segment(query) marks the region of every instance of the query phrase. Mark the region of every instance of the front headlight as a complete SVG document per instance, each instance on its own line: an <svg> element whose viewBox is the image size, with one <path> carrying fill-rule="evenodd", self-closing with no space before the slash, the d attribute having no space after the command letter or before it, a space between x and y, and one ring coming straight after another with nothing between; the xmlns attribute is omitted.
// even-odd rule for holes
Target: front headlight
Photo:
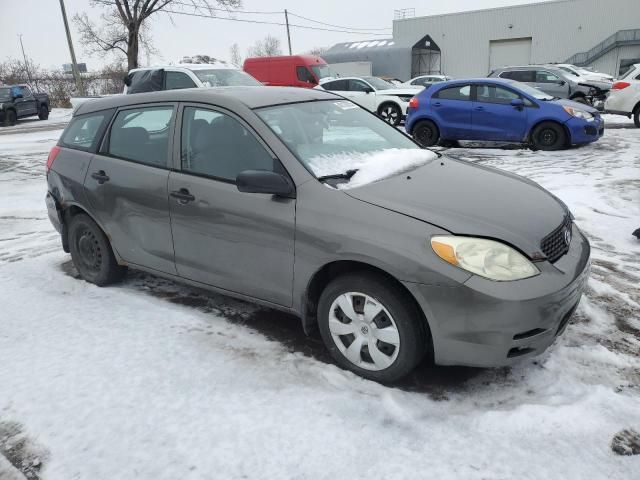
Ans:
<svg viewBox="0 0 640 480"><path fill-rule="evenodd" d="M481 238L458 236L433 236L431 240L431 245L435 253L442 259L451 264L474 274L496 281L510 281L528 278L540 273L538 269L525 257L514 249L500 242Z"/></svg>
<svg viewBox="0 0 640 480"><path fill-rule="evenodd" d="M593 118L592 114L586 111L579 109L567 106L563 106L564 110L571 115L577 118L579 118L585 120L589 120Z"/></svg>

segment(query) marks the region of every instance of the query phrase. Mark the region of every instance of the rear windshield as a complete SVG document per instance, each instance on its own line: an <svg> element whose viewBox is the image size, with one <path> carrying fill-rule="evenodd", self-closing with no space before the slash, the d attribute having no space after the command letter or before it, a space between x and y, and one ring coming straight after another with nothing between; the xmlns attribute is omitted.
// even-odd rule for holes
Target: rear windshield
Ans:
<svg viewBox="0 0 640 480"><path fill-rule="evenodd" d="M208 69L206 70L193 70L193 72L205 86L215 87L224 86L259 86L263 85L250 75L240 70L230 69Z"/></svg>
<svg viewBox="0 0 640 480"><path fill-rule="evenodd" d="M107 110L78 116L74 117L63 133L59 142L59 145L75 149L90 151L94 151L108 121L113 113L113 110Z"/></svg>

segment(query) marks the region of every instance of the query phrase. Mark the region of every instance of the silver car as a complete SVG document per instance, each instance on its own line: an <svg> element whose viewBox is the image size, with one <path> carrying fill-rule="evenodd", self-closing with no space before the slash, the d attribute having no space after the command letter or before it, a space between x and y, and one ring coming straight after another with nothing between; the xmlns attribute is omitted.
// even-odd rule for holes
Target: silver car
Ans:
<svg viewBox="0 0 640 480"><path fill-rule="evenodd" d="M575 76L555 66L545 65L530 65L525 66L502 67L492 71L488 76L514 80L529 85L557 98L568 99L581 103L592 105L598 100L604 100L611 85L605 82L589 81L583 78Z"/></svg>
<svg viewBox="0 0 640 480"><path fill-rule="evenodd" d="M82 278L101 286L120 280L129 267L248 300L299 315L306 333L318 329L337 364L375 381L392 382L409 373L425 356L442 365L498 366L541 353L562 333L581 297L588 273L590 247L565 204L535 183L512 174L450 158L420 148L410 138L356 104L328 92L310 89L267 87L232 87L215 89L190 89L116 96L80 105L47 160L48 214Z"/></svg>

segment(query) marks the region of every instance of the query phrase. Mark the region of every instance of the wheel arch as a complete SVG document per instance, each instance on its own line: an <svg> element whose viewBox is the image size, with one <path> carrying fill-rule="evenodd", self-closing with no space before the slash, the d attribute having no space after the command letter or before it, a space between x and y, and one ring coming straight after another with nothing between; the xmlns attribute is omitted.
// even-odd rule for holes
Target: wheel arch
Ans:
<svg viewBox="0 0 640 480"><path fill-rule="evenodd" d="M553 118L544 118L538 120L531 126L526 134L526 142L531 142L533 132L540 124L545 123L554 123L558 125L562 128L565 133L568 144L572 144L572 139L570 131L566 124Z"/></svg>
<svg viewBox="0 0 640 480"><path fill-rule="evenodd" d="M79 214L85 214L98 226L105 235L114 254L118 263L125 266L126 264L119 255L112 242L112 238L99 220L91 213L86 209L78 204L74 203L63 206L62 212L62 238L63 248L66 253L70 253L68 239L68 227L71 219Z"/></svg>
<svg viewBox="0 0 640 480"><path fill-rule="evenodd" d="M317 270L311 277L303 294L301 306L303 328L305 333L309 333L317 328L317 309L320 296L327 285L334 279L341 275L348 273L370 273L384 278L405 294L408 300L413 302L420 316L428 338L431 343L431 328L424 312L415 296L393 275L381 268L362 261L350 260L340 260L327 263Z"/></svg>

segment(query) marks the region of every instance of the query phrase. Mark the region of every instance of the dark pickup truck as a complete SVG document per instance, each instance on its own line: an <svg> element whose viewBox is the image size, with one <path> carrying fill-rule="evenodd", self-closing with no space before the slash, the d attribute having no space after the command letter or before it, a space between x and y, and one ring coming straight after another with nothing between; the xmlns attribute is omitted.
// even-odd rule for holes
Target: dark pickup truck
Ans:
<svg viewBox="0 0 640 480"><path fill-rule="evenodd" d="M49 96L47 94L33 93L29 87L25 85L14 85L12 86L0 86L0 125L8 126L15 125L18 119L36 115L42 120L48 119L50 108Z"/></svg>

